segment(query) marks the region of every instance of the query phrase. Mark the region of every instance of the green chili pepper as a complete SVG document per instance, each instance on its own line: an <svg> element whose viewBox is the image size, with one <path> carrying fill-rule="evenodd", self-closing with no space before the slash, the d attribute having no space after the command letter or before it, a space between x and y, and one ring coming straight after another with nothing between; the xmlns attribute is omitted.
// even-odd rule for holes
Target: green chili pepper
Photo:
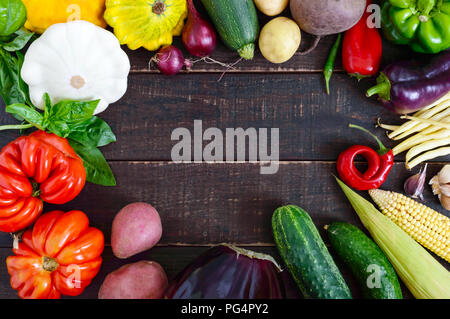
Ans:
<svg viewBox="0 0 450 319"><path fill-rule="evenodd" d="M414 51L422 53L437 53L450 47L450 0L390 0L384 2L381 17L383 33L387 39L397 44L408 44Z"/></svg>
<svg viewBox="0 0 450 319"><path fill-rule="evenodd" d="M329 82L333 72L334 66L334 65L340 44L342 35L340 34L339 34L332 48L331 49L329 56L324 67L324 71L323 72L325 80L327 93L329 95L330 92L329 87Z"/></svg>

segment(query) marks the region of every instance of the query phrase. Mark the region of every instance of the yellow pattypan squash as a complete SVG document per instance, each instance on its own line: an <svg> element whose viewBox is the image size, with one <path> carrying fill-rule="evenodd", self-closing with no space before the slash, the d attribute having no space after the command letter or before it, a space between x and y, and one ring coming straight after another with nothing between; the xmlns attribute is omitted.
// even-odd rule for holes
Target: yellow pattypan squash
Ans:
<svg viewBox="0 0 450 319"><path fill-rule="evenodd" d="M104 16L107 23L114 28L114 32L121 44L127 44L130 49L133 50L143 47L151 51L156 50L161 46L171 44L173 36L180 35L182 31L185 19L187 15L187 7L186 0L106 0L106 10Z"/></svg>
<svg viewBox="0 0 450 319"><path fill-rule="evenodd" d="M57 23L63 23L76 20L85 20L104 28L106 27L106 23L103 18L103 15L105 7L105 0L22 0L26 7L28 15L25 27L30 30L37 33L42 33L50 26Z"/></svg>

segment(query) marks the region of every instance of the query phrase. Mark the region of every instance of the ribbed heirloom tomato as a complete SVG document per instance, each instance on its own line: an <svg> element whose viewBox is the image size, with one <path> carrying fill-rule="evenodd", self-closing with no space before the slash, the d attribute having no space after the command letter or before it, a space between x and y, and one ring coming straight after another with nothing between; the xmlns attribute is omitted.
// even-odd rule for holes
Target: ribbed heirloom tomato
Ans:
<svg viewBox="0 0 450 319"><path fill-rule="evenodd" d="M89 221L86 215L80 211L70 211L66 213L59 211L54 211L44 214L37 220L32 230L27 230L22 237L22 241L13 249L15 256L9 256L6 261L8 271L11 276L11 285L13 289L18 290L18 294L21 298L32 299L58 299L62 295L76 296L82 293L99 271L102 261L101 255L104 248L104 237L101 231L96 228L89 227Z"/></svg>
<svg viewBox="0 0 450 319"><path fill-rule="evenodd" d="M55 204L64 204L77 196L84 186L86 179L86 173L82 160L74 151L66 139L57 136L43 131L36 131L29 135L20 137L5 146L0 153L0 232L14 232L29 226L41 213L43 209L43 201Z"/></svg>

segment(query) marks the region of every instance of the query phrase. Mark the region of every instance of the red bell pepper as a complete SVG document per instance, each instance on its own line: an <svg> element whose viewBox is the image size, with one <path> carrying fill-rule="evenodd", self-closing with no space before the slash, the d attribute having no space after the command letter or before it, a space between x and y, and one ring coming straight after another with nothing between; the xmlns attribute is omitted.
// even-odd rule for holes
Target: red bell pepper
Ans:
<svg viewBox="0 0 450 319"><path fill-rule="evenodd" d="M102 254L104 247L104 237L102 232L96 228L90 227L88 218L82 211L70 211L66 213L59 211L53 211L42 215L36 222L33 228L26 231L22 237L22 241L13 247L14 256L9 256L6 261L8 272L11 277L10 283L13 289L18 290L19 297L26 299L59 299L61 295L77 296L83 292L97 274L102 264Z"/></svg>
<svg viewBox="0 0 450 319"><path fill-rule="evenodd" d="M23 229L33 223L43 210L43 202L55 204L63 204L71 200L78 195L84 186L86 179L86 173L82 160L75 152L66 139L57 136L43 131L37 131L27 136L22 136L5 146L0 153L0 232L15 232Z"/></svg>
<svg viewBox="0 0 450 319"><path fill-rule="evenodd" d="M339 155L337 163L337 170L340 177L348 186L358 190L364 190L377 189L384 183L394 163L394 156L392 150L385 147L378 138L363 128L355 125L350 125L350 127L360 129L368 133L375 138L379 146L379 150L375 151L369 147L361 145L354 145L344 151ZM368 161L368 168L363 174L355 167L354 162L357 155L363 156Z"/></svg>
<svg viewBox="0 0 450 319"><path fill-rule="evenodd" d="M344 37L342 51L342 60L343 66L346 72L353 76L355 76L359 79L377 74L379 69L382 55L382 41L379 31L375 28L368 27L367 21L371 14L366 11L359 22L350 29L345 32ZM371 4L370 0L367 1L367 6Z"/></svg>

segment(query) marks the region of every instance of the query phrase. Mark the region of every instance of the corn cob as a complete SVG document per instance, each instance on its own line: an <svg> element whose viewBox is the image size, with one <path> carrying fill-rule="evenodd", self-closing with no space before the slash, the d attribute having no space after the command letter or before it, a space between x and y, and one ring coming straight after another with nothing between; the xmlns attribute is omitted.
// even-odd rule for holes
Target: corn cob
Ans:
<svg viewBox="0 0 450 319"><path fill-rule="evenodd" d="M376 189L369 190L370 196L379 207L383 214L388 217L399 226L415 240L428 249L450 263L450 219L434 210L408 197L398 193Z"/></svg>

